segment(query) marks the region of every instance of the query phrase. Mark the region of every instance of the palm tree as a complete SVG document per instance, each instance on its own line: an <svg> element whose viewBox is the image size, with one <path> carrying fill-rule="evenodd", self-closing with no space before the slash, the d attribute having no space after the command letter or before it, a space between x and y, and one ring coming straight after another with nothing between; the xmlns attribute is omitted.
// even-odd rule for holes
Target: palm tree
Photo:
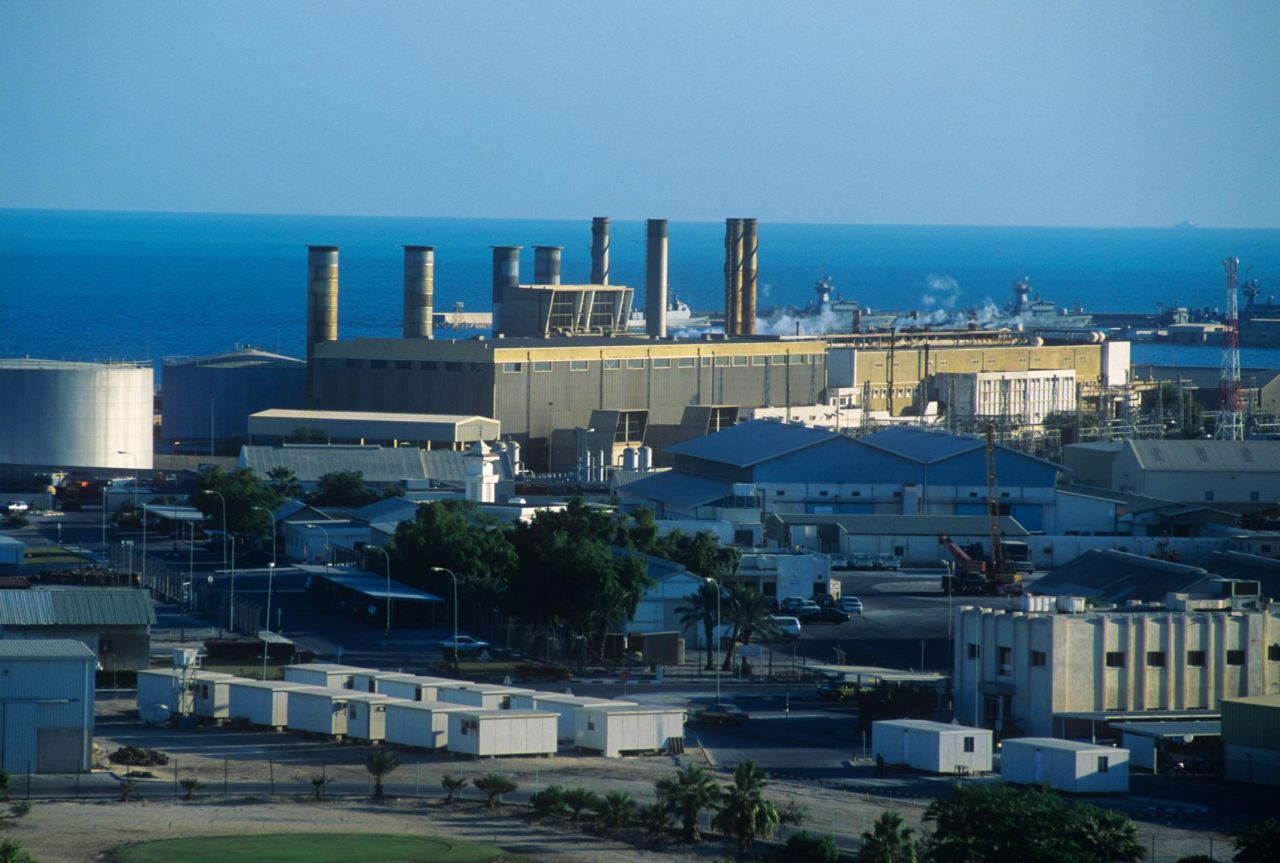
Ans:
<svg viewBox="0 0 1280 863"><path fill-rule="evenodd" d="M917 863L917 849L913 830L906 827L902 818L897 812L885 811L873 825L871 831L862 833L862 845L855 857L855 863Z"/></svg>
<svg viewBox="0 0 1280 863"><path fill-rule="evenodd" d="M487 795L487 803L489 808L497 808L502 794L509 793L517 789L517 784L506 776L496 773L490 773L473 780L473 786Z"/></svg>
<svg viewBox="0 0 1280 863"><path fill-rule="evenodd" d="M577 821L583 811L597 807L600 803L600 798L593 792L586 788L580 787L574 787L565 791L562 796L563 803L570 811L571 820Z"/></svg>
<svg viewBox="0 0 1280 863"><path fill-rule="evenodd" d="M655 785L659 798L680 815L682 826L682 839L687 843L697 842L700 838L698 821L701 810L718 803L722 795L722 791L710 774L696 763L684 768L677 769L675 777L659 780Z"/></svg>
<svg viewBox="0 0 1280 863"><path fill-rule="evenodd" d="M734 782L725 793L719 810L712 823L715 829L737 841L737 859L742 860L756 837L765 838L775 833L780 825L780 817L776 805L763 797L763 789L766 784L765 776L758 770L754 761L749 759L739 764L734 773Z"/></svg>
<svg viewBox="0 0 1280 863"><path fill-rule="evenodd" d="M601 819L606 826L615 828L622 827L629 823L635 815L636 803L628 793L622 791L614 790L607 793L603 801L599 804L598 809Z"/></svg>
<svg viewBox="0 0 1280 863"><path fill-rule="evenodd" d="M670 806L660 800L644 806L639 809L638 816L641 822L651 834L664 834L670 826L672 815Z"/></svg>
<svg viewBox="0 0 1280 863"><path fill-rule="evenodd" d="M378 749L370 752L366 758L365 767L374 780L374 789L372 797L373 801L382 801L384 797L383 780L400 766L400 761L393 751L383 749Z"/></svg>
<svg viewBox="0 0 1280 863"><path fill-rule="evenodd" d="M454 803L459 792L467 785L468 781L466 778L450 774L446 774L442 777L441 784L446 793L445 805L450 805Z"/></svg>
<svg viewBox="0 0 1280 863"><path fill-rule="evenodd" d="M718 613L724 609L720 608L718 595L720 588L716 582L704 581L698 591L689 597L689 604L676 609L682 627L701 624L705 635L706 670L713 671L712 650Z"/></svg>
<svg viewBox="0 0 1280 863"><path fill-rule="evenodd" d="M734 649L737 643L748 644L753 636L762 635L772 635L777 629L771 618L773 612L767 599L754 586L735 582L729 586L729 594L727 602L727 615L732 624L732 637L722 665L722 671L730 671L733 666Z"/></svg>

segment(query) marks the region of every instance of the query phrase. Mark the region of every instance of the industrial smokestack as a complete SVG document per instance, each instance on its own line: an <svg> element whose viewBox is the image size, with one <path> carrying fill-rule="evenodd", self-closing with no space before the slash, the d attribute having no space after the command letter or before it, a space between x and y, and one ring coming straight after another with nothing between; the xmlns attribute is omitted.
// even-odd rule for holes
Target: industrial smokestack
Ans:
<svg viewBox="0 0 1280 863"><path fill-rule="evenodd" d="M434 248L427 246L404 246L404 283L403 336L407 339L431 339L433 334Z"/></svg>
<svg viewBox="0 0 1280 863"><path fill-rule="evenodd" d="M646 333L652 337L663 338L667 333L666 323L667 307L667 266L668 224L666 219L649 219L647 223L646 290Z"/></svg>
<svg viewBox="0 0 1280 863"><path fill-rule="evenodd" d="M755 331L757 280L757 253L758 249L757 228L757 219L750 218L743 220L742 267L739 332L748 335L753 335Z"/></svg>
<svg viewBox="0 0 1280 863"><path fill-rule="evenodd" d="M314 394L313 374L314 364L314 346L321 341L335 341L338 337L338 292L339 280L338 263L339 249L335 246L308 246L306 378L306 396L308 405L313 404Z"/></svg>
<svg viewBox="0 0 1280 863"><path fill-rule="evenodd" d="M506 292L515 290L519 283L519 266L520 246L492 246L493 260L492 306L492 330L494 334L502 332L501 310Z"/></svg>
<svg viewBox="0 0 1280 863"><path fill-rule="evenodd" d="M730 218L726 220L725 255L725 303L724 314L726 335L734 335L740 333L741 307L743 225L743 220Z"/></svg>
<svg viewBox="0 0 1280 863"><path fill-rule="evenodd" d="M561 256L563 247L555 246L534 246L534 283L540 285L559 285L561 281Z"/></svg>
<svg viewBox="0 0 1280 863"><path fill-rule="evenodd" d="M609 285L609 248L610 242L608 217L594 217L592 221L592 237L591 258L592 264L590 284Z"/></svg>

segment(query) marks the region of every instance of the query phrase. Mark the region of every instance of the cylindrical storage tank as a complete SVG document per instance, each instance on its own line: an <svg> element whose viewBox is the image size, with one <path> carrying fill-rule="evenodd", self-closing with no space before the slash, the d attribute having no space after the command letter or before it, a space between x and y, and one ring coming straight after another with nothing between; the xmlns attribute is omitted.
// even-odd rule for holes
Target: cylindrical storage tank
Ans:
<svg viewBox="0 0 1280 863"><path fill-rule="evenodd" d="M561 281L561 259L563 247L555 246L534 246L534 283L540 285L559 285Z"/></svg>
<svg viewBox="0 0 1280 863"><path fill-rule="evenodd" d="M637 450L638 458L638 469L645 471L651 470L653 466L653 451L651 447L647 446L642 446Z"/></svg>
<svg viewBox="0 0 1280 863"><path fill-rule="evenodd" d="M668 226L666 219L649 219L647 223L646 268L646 331L649 336L661 338L666 336Z"/></svg>
<svg viewBox="0 0 1280 863"><path fill-rule="evenodd" d="M755 328L757 273L757 252L758 248L757 229L757 219L749 218L743 221L742 270L739 331L743 334L754 334Z"/></svg>
<svg viewBox="0 0 1280 863"><path fill-rule="evenodd" d="M148 363L96 363L30 359L0 360L0 422L0 463L62 468L86 467L149 470L153 467L153 369Z"/></svg>
<svg viewBox="0 0 1280 863"><path fill-rule="evenodd" d="M431 338L433 334L434 248L429 246L404 246L404 283L403 332L404 338Z"/></svg>
<svg viewBox="0 0 1280 863"><path fill-rule="evenodd" d="M630 447L623 448L622 459L622 465L624 470L634 470L638 469L638 453L636 448Z"/></svg>
<svg viewBox="0 0 1280 863"><path fill-rule="evenodd" d="M507 292L515 290L519 284L519 266L520 246L493 246L492 251L492 332L497 333L502 332L501 310L503 301Z"/></svg>
<svg viewBox="0 0 1280 863"><path fill-rule="evenodd" d="M592 221L592 249L591 254L592 266L590 280L591 284L609 285L609 249L610 241L608 217L594 217Z"/></svg>

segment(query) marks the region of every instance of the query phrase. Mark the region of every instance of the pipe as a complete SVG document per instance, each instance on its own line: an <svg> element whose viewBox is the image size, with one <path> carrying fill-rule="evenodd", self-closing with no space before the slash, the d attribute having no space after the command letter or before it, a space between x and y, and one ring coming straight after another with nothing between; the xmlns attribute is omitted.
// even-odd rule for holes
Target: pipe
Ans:
<svg viewBox="0 0 1280 863"><path fill-rule="evenodd" d="M726 222L725 253L725 288L724 295L725 301L724 314L726 335L734 335L740 333L742 264L743 220L730 218Z"/></svg>
<svg viewBox="0 0 1280 863"><path fill-rule="evenodd" d="M748 335L755 334L758 241L757 234L757 218L743 219L743 244L742 261L743 265L739 307L740 311L739 332Z"/></svg>
<svg viewBox="0 0 1280 863"><path fill-rule="evenodd" d="M405 339L429 339L433 337L434 250L431 246L404 246L404 308L403 335Z"/></svg>
<svg viewBox="0 0 1280 863"><path fill-rule="evenodd" d="M666 321L667 299L667 269L668 224L666 219L649 219L647 223L646 264L646 331L649 336L663 339L667 333Z"/></svg>
<svg viewBox="0 0 1280 863"><path fill-rule="evenodd" d="M520 246L493 246L492 251L493 258L492 289L492 332L496 334L502 332L502 307L506 293L517 289L519 284L519 266Z"/></svg>
<svg viewBox="0 0 1280 863"><path fill-rule="evenodd" d="M555 246L534 246L534 284L541 285L559 285L561 281L561 255L563 247Z"/></svg>
<svg viewBox="0 0 1280 863"><path fill-rule="evenodd" d="M610 241L608 217L594 217L592 221L592 235L591 258L592 263L590 283L604 285L609 284L609 251Z"/></svg>
<svg viewBox="0 0 1280 863"><path fill-rule="evenodd" d="M314 345L324 341L336 341L338 337L338 298L339 274L338 269L339 249L335 246L308 246L306 361L306 398L308 406L314 404Z"/></svg>

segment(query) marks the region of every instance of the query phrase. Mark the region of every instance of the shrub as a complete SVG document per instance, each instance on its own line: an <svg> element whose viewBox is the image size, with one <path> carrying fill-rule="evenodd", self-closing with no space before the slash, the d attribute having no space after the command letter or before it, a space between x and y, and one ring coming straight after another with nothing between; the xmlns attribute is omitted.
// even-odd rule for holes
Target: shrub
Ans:
<svg viewBox="0 0 1280 863"><path fill-rule="evenodd" d="M583 811L597 808L600 804L600 798L594 792L582 787L575 787L564 792L563 801L570 811L571 820L577 821Z"/></svg>
<svg viewBox="0 0 1280 863"><path fill-rule="evenodd" d="M564 799L565 789L559 785L551 785L546 788L531 795L530 802L536 814L545 817L560 816L566 814L567 810Z"/></svg>
<svg viewBox="0 0 1280 863"><path fill-rule="evenodd" d="M821 836L802 831L789 836L780 856L781 863L835 863L839 858L839 849L831 836Z"/></svg>
<svg viewBox="0 0 1280 863"><path fill-rule="evenodd" d="M204 787L204 783L193 777L189 777L184 779L180 780L179 784L185 792L183 799L190 801L193 797L194 793Z"/></svg>
<svg viewBox="0 0 1280 863"><path fill-rule="evenodd" d="M319 773L310 774L309 781L313 789L313 799L319 801L323 799L325 788L335 780L329 778L323 771Z"/></svg>
<svg viewBox="0 0 1280 863"><path fill-rule="evenodd" d="M630 795L625 792L614 790L607 793L603 801L598 805L597 810L604 824L612 828L618 828L626 826L635 816L636 804Z"/></svg>
<svg viewBox="0 0 1280 863"><path fill-rule="evenodd" d="M10 837L0 837L0 861L7 863L39 863L25 849L19 841Z"/></svg>
<svg viewBox="0 0 1280 863"><path fill-rule="evenodd" d="M641 807L638 812L639 820L651 834L658 835L665 833L671 827L673 819L671 808L666 804L660 801Z"/></svg>
<svg viewBox="0 0 1280 863"><path fill-rule="evenodd" d="M16 802L11 805L11 813L14 818L20 818L24 817L30 813L32 806L31 800L22 800Z"/></svg>
<svg viewBox="0 0 1280 863"><path fill-rule="evenodd" d="M450 774L445 774L442 778L441 783L442 787L446 793L445 805L452 805L455 801L458 793L467 785L468 781L466 778Z"/></svg>
<svg viewBox="0 0 1280 863"><path fill-rule="evenodd" d="M490 773L473 780L474 787L486 794L488 808L496 808L501 801L501 795L514 791L518 787L517 783L502 774Z"/></svg>

